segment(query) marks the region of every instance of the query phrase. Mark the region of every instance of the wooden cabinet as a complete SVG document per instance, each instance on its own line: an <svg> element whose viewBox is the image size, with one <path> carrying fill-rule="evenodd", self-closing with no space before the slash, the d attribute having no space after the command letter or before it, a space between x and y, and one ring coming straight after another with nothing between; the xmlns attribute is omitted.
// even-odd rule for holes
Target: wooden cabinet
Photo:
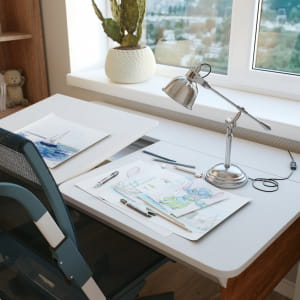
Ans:
<svg viewBox="0 0 300 300"><path fill-rule="evenodd" d="M23 87L25 99L26 97L31 104L49 96L46 68L42 25L41 18L40 0L0 0L0 21L2 29L2 33L0 33L0 70L13 69L22 68L26 80ZM0 111L0 118L21 107L2 113Z"/></svg>

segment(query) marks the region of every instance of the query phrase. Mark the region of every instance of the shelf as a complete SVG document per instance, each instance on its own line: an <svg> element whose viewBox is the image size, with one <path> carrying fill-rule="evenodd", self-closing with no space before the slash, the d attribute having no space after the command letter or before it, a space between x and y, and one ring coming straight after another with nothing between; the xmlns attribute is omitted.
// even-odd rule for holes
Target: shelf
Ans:
<svg viewBox="0 0 300 300"><path fill-rule="evenodd" d="M7 108L4 112L0 112L0 119L9 115L20 110L24 108L25 107L20 105L18 106L17 106L13 108Z"/></svg>
<svg viewBox="0 0 300 300"><path fill-rule="evenodd" d="M26 76L26 80L23 89L25 98L31 103L37 102L49 96L44 45L42 21L41 18L41 0L0 0L0 20L2 27L2 32L0 29L0 70L5 70L21 68ZM5 116L16 110L9 110L6 112L0 112L0 118Z"/></svg>
<svg viewBox="0 0 300 300"><path fill-rule="evenodd" d="M4 42L11 41L27 39L33 38L31 34L27 34L15 32L7 32L3 33L0 33L0 42Z"/></svg>

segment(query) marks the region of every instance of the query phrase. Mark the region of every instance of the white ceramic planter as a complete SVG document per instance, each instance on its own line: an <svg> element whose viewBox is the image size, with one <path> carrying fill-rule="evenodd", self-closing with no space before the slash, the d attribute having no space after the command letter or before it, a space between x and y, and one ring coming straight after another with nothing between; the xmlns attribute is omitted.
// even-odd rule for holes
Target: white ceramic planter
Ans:
<svg viewBox="0 0 300 300"><path fill-rule="evenodd" d="M110 49L107 55L105 65L105 72L109 79L115 82L120 83L135 83L142 82L150 78L154 75L156 67L156 63L155 58L151 49L147 46L139 49L130 49L114 48Z"/></svg>

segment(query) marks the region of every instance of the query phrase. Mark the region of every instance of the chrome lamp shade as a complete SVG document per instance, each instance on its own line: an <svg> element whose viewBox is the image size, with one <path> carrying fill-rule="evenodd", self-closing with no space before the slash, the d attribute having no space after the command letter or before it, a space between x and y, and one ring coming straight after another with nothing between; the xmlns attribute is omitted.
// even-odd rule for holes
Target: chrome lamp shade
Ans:
<svg viewBox="0 0 300 300"><path fill-rule="evenodd" d="M231 152L231 147L233 135L233 130L236 126L236 124L242 113L247 115L261 125L264 129L271 130L270 126L259 120L247 112L245 108L239 106L210 86L204 78L210 74L211 70L211 66L205 63L189 70L185 76L179 76L173 79L163 90L167 95L178 103L191 110L196 100L198 93L198 89L197 84L199 84L203 87L209 89L215 93L235 107L237 108L238 112L234 117L228 118L225 122L227 130L226 131L226 143L225 162L217 164L207 171L205 178L208 182L218 187L232 189L242 187L247 183L248 179L247 175L242 169L235 165L231 164L230 160ZM208 72L203 76L199 75L202 67L209 68Z"/></svg>
<svg viewBox="0 0 300 300"><path fill-rule="evenodd" d="M185 76L178 76L169 83L163 90L168 96L186 108L190 110L192 110L192 108L197 97L198 93L198 88L196 83L191 81Z"/></svg>

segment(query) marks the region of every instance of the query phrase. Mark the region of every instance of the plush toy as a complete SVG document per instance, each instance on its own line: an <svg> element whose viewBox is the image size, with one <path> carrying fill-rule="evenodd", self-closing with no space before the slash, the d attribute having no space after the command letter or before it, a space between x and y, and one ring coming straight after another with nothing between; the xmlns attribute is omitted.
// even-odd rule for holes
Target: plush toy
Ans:
<svg viewBox="0 0 300 300"><path fill-rule="evenodd" d="M24 98L23 93L22 86L24 85L25 79L21 72L21 70L12 69L4 72L4 80L6 84L7 96L6 102L8 108L14 107L16 105L26 105L29 103L27 99Z"/></svg>

